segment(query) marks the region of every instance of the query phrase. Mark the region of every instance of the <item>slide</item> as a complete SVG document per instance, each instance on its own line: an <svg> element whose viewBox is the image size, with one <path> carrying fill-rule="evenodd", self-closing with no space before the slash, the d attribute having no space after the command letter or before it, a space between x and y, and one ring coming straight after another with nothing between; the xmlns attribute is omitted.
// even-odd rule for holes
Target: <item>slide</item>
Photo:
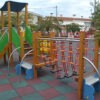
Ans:
<svg viewBox="0 0 100 100"><path fill-rule="evenodd" d="M20 38L15 28L12 27L11 31L12 29L12 42L15 48L21 47L20 46ZM20 52L20 49L18 49L18 52Z"/></svg>
<svg viewBox="0 0 100 100"><path fill-rule="evenodd" d="M1 36L0 37L0 60L2 58L8 49L9 46L8 41L8 32L6 32Z"/></svg>
<svg viewBox="0 0 100 100"><path fill-rule="evenodd" d="M31 47L32 45L32 33L29 27L27 25L25 28L25 39L30 45Z"/></svg>

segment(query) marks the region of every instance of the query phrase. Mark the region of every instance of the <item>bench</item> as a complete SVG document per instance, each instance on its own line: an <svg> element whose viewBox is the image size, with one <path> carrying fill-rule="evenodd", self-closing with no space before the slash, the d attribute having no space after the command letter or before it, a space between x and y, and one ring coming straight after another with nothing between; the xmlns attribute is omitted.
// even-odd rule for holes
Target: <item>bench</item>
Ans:
<svg viewBox="0 0 100 100"><path fill-rule="evenodd" d="M84 100L94 100L94 95L96 92L100 92L100 81L98 75L96 73L92 75L85 78L84 77L83 84L83 96Z"/></svg>
<svg viewBox="0 0 100 100"><path fill-rule="evenodd" d="M28 80L33 78L33 65L29 63L25 62L20 63L22 64L17 64L15 70L16 68L16 74L18 75L22 73L24 69L26 76L24 77Z"/></svg>

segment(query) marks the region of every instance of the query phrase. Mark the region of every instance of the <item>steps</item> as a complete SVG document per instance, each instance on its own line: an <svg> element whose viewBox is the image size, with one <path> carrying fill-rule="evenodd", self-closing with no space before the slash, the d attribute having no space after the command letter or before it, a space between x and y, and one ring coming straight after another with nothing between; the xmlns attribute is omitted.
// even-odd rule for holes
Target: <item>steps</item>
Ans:
<svg viewBox="0 0 100 100"><path fill-rule="evenodd" d="M83 84L83 99L88 100L94 100L94 95L96 92L100 92L100 82L99 78L96 73L94 74L93 74L85 78L84 77Z"/></svg>
<svg viewBox="0 0 100 100"><path fill-rule="evenodd" d="M85 83L89 85L92 85L98 82L99 80L99 78L95 76L90 76L86 78L85 79Z"/></svg>
<svg viewBox="0 0 100 100"><path fill-rule="evenodd" d="M25 40L24 45L24 53L27 53L28 51L32 50L32 48ZM28 56L33 55L33 52L32 52L28 54Z"/></svg>
<svg viewBox="0 0 100 100"><path fill-rule="evenodd" d="M18 75L23 73L24 71L25 75L25 78L28 80L33 78L33 65L29 63L25 62L20 63L22 64L17 64L15 70L16 68L16 74Z"/></svg>

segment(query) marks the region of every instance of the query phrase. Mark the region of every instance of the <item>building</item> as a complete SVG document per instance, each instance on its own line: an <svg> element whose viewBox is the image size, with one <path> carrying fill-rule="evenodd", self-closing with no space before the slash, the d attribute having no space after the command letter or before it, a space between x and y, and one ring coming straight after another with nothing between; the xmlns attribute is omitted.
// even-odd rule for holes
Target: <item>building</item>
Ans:
<svg viewBox="0 0 100 100"><path fill-rule="evenodd" d="M87 31L88 31L91 25L91 19L87 18L82 18L68 17L58 17L58 19L63 21L62 25L64 26L72 23L75 23L80 25L81 30L85 30L84 29Z"/></svg>
<svg viewBox="0 0 100 100"><path fill-rule="evenodd" d="M28 14L31 14L33 18L32 19L28 19L28 22L31 24L38 24L36 23L40 20L38 19L43 17L43 16L39 14L32 12L29 11Z"/></svg>

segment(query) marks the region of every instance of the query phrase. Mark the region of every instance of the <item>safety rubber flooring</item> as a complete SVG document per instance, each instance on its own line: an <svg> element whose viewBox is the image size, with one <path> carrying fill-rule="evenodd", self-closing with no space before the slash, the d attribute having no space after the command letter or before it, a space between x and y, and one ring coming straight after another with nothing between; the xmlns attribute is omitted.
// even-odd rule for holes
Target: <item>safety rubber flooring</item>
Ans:
<svg viewBox="0 0 100 100"><path fill-rule="evenodd" d="M16 69L12 69L10 70L10 74L11 75L7 76L7 68L5 67L0 67L0 100L78 100L77 91L77 82L74 81L73 78L69 78L59 79L56 78L56 75L48 71L39 71L38 79L25 80L25 75L21 75L20 77L16 75L15 70ZM97 93L95 96L95 100L100 100L100 93Z"/></svg>

